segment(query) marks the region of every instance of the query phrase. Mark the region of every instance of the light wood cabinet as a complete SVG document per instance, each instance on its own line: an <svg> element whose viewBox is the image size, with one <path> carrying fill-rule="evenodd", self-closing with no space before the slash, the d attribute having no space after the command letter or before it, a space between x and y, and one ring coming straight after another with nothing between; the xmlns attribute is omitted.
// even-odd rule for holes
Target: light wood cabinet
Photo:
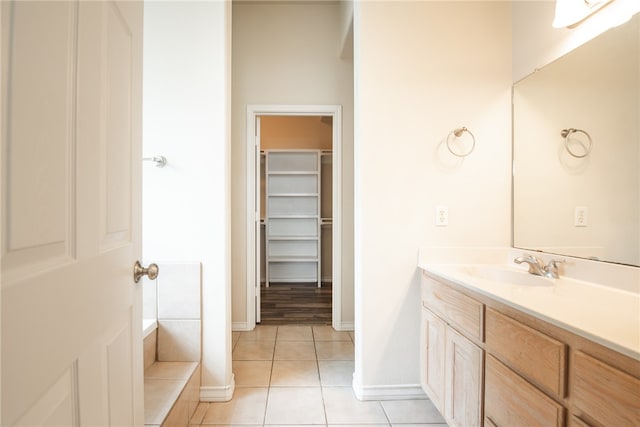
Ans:
<svg viewBox="0 0 640 427"><path fill-rule="evenodd" d="M427 281L424 286L422 317L422 387L450 426L482 426L482 416L483 350L468 337L459 332L456 328L476 339L482 336L482 305L463 295L436 282ZM431 312L432 307L438 314Z"/></svg>
<svg viewBox="0 0 640 427"><path fill-rule="evenodd" d="M592 427L585 422L575 416L571 416L571 421L569 425L571 427Z"/></svg>
<svg viewBox="0 0 640 427"><path fill-rule="evenodd" d="M482 414L481 406L482 398L483 363L483 350L472 342L451 328L446 329L445 378L445 396L444 415L450 425L462 427L473 426L481 426Z"/></svg>
<svg viewBox="0 0 640 427"><path fill-rule="evenodd" d="M581 416L585 419L591 419L603 425L620 426L640 426L640 379L631 376L613 367L582 352L575 352L573 360L573 398L574 406L581 412Z"/></svg>
<svg viewBox="0 0 640 427"><path fill-rule="evenodd" d="M457 291L446 285L425 276L423 283L423 303L431 310L467 336L479 341L483 341L483 304Z"/></svg>
<svg viewBox="0 0 640 427"><path fill-rule="evenodd" d="M485 367L486 371L485 396L485 416L495 425L499 427L521 426L560 427L564 425L564 408L523 379L492 356L488 355Z"/></svg>
<svg viewBox="0 0 640 427"><path fill-rule="evenodd" d="M488 296L423 273L422 290L422 387L451 426L523 427L528 426L582 427L640 426L640 362L556 325L549 323Z"/></svg>
<svg viewBox="0 0 640 427"><path fill-rule="evenodd" d="M487 307L486 314L486 345L487 351L497 356L519 374L536 385L549 391L557 397L564 398L566 370L566 345L540 332Z"/></svg>
<svg viewBox="0 0 640 427"><path fill-rule="evenodd" d="M421 364L422 378L422 384L423 388L431 400L442 414L444 410L445 382L446 323L426 308L422 308L422 355L423 363Z"/></svg>

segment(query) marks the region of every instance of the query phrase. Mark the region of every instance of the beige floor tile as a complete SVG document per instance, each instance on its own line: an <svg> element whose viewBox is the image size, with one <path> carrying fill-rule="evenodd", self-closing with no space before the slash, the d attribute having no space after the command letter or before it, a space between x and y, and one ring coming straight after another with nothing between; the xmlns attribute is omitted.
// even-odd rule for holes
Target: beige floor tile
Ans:
<svg viewBox="0 0 640 427"><path fill-rule="evenodd" d="M269 391L269 396L265 420L265 424L326 424L322 395L320 387L272 387Z"/></svg>
<svg viewBox="0 0 640 427"><path fill-rule="evenodd" d="M239 337L240 341L275 341L278 329L278 326L272 325L257 325L253 331L246 331L240 332Z"/></svg>
<svg viewBox="0 0 640 427"><path fill-rule="evenodd" d="M274 350L275 342L271 341L244 341L240 340L233 351L233 360L272 360Z"/></svg>
<svg viewBox="0 0 640 427"><path fill-rule="evenodd" d="M286 325L278 327L277 340L280 341L313 341L313 335L312 331L311 326L305 325Z"/></svg>
<svg viewBox="0 0 640 427"><path fill-rule="evenodd" d="M388 422L380 402L376 401L359 401L355 396L351 387L322 387L328 424L387 424Z"/></svg>
<svg viewBox="0 0 640 427"><path fill-rule="evenodd" d="M448 427L447 423L442 422L444 423L438 423L418 424L393 424L392 427Z"/></svg>
<svg viewBox="0 0 640 427"><path fill-rule="evenodd" d="M315 341L351 341L351 336L350 338L349 332L343 331L336 331L332 326L326 325L314 325L312 328Z"/></svg>
<svg viewBox="0 0 640 427"><path fill-rule="evenodd" d="M354 343L347 341L321 341L316 342L317 360L354 360Z"/></svg>
<svg viewBox="0 0 640 427"><path fill-rule="evenodd" d="M351 386L353 381L354 363L353 361L336 361L320 360L318 362L321 382L322 386Z"/></svg>
<svg viewBox="0 0 640 427"><path fill-rule="evenodd" d="M427 399L421 400L382 401L381 404L391 424L416 424L443 423L445 422L443 418L431 401Z"/></svg>
<svg viewBox="0 0 640 427"><path fill-rule="evenodd" d="M270 382L272 365L272 361L249 361L235 360L233 363L233 370L235 382L235 385L239 387L268 387Z"/></svg>
<svg viewBox="0 0 640 427"><path fill-rule="evenodd" d="M284 361L276 360L273 365L273 371L271 381L271 386L320 386L317 362L314 360L282 360Z"/></svg>
<svg viewBox="0 0 640 427"><path fill-rule="evenodd" d="M268 425L270 427L308 427L311 425L307 424L265 424ZM325 425L323 424L319 424L323 426ZM357 426L360 427L362 426Z"/></svg>
<svg viewBox="0 0 640 427"><path fill-rule="evenodd" d="M199 402L198 406L196 408L193 415L190 420L189 424L190 426L195 425L200 425L209 406L209 402Z"/></svg>
<svg viewBox="0 0 640 427"><path fill-rule="evenodd" d="M355 343L355 332L353 331L349 331L349 335L350 335L352 341Z"/></svg>
<svg viewBox="0 0 640 427"><path fill-rule="evenodd" d="M277 341L276 343L274 360L316 360L316 355L314 343L313 341Z"/></svg>
<svg viewBox="0 0 640 427"><path fill-rule="evenodd" d="M385 423L383 424L328 424L328 427L377 427L388 426L391 424Z"/></svg>
<svg viewBox="0 0 640 427"><path fill-rule="evenodd" d="M202 425L211 424L263 424L268 392L268 388L237 388L234 393L232 400L225 402L214 402L210 403L202 421Z"/></svg>
<svg viewBox="0 0 640 427"><path fill-rule="evenodd" d="M238 341L240 337L241 332L237 331L232 331L232 346L233 348Z"/></svg>

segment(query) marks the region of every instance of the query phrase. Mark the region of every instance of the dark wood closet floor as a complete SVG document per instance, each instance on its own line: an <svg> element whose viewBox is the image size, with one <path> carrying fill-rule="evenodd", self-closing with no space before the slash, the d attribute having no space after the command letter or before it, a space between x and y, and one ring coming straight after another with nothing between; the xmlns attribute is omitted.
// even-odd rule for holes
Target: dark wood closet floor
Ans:
<svg viewBox="0 0 640 427"><path fill-rule="evenodd" d="M321 288L317 288L317 283L270 283L268 289L263 283L261 287L261 324L275 325L292 324L331 324L332 308L332 284L323 282Z"/></svg>

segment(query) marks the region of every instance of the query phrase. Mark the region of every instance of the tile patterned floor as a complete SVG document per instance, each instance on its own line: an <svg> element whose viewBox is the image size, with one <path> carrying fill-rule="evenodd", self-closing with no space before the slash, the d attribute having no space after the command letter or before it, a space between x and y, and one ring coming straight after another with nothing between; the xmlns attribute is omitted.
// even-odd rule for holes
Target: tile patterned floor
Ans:
<svg viewBox="0 0 640 427"><path fill-rule="evenodd" d="M286 426L320 425L336 427L356 426L446 427L444 420L429 400L369 401L360 401L355 398L351 385L354 368L354 356L353 335L348 332L338 332L326 325L292 325L270 326L262 325L250 332L233 332L233 365L236 387L233 399L229 402L213 403L201 402L189 425L206 427L211 425Z"/></svg>

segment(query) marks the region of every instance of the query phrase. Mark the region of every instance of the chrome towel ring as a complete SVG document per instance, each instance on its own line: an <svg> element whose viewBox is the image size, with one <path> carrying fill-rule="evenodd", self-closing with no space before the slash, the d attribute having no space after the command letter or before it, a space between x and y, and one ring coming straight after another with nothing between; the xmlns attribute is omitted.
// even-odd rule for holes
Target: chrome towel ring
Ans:
<svg viewBox="0 0 640 427"><path fill-rule="evenodd" d="M564 146L567 152L572 156L576 158L583 158L589 155L593 146L593 142L591 136L585 130L573 128L565 129L561 130L561 135L564 139ZM583 145L582 141L578 140L580 144L584 149L584 154L577 154L573 151L571 149L569 145L569 137L576 133L581 133L585 135L588 141L588 145Z"/></svg>
<svg viewBox="0 0 640 427"><path fill-rule="evenodd" d="M473 152L476 143L474 135L465 127L463 127L456 129L452 130L447 137L446 142L448 150L454 155L458 157L466 157ZM471 147L467 152L461 153L457 152L453 150L451 145L452 139L452 135L454 138L460 138L465 132L469 134L472 142Z"/></svg>

